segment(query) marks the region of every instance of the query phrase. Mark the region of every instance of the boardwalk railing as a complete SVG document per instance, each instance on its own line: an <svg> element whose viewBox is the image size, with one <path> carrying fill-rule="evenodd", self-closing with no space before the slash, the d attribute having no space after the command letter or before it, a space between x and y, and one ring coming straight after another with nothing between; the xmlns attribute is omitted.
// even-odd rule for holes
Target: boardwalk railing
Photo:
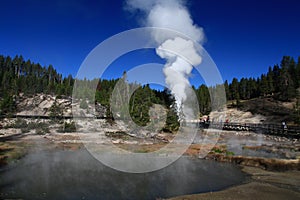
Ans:
<svg viewBox="0 0 300 200"><path fill-rule="evenodd" d="M259 124L251 123L228 123L208 122L200 122L199 125L200 128L205 128L203 129L210 128L223 130L238 131L252 131L256 133L272 135L281 136L285 137L292 138L300 139L300 126L289 126L285 129L282 125L276 124L267 124L263 123Z"/></svg>
<svg viewBox="0 0 300 200"><path fill-rule="evenodd" d="M7 118L16 118L33 119L54 119L52 118L59 119L70 119L77 118L75 119L82 118L91 118L102 119L106 119L106 117L98 116L78 116L74 117L69 115L70 116L55 116L39 115L7 115L9 116L5 115L0 115L0 119Z"/></svg>

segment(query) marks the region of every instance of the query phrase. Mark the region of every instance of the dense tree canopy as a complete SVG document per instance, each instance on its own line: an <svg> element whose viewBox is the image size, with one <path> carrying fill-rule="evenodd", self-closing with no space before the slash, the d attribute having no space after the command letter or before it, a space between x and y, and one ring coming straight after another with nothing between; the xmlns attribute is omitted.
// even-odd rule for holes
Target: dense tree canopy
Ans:
<svg viewBox="0 0 300 200"><path fill-rule="evenodd" d="M0 88L0 96L2 97L5 95L13 95L21 93L28 94L45 93L49 94L66 95L71 95L72 91L73 79L71 75L63 78L62 75L57 72L51 64L47 67L43 67L39 64L34 63L29 60L25 61L22 56L15 56L13 59L9 57L0 56L0 79L1 83Z"/></svg>
<svg viewBox="0 0 300 200"><path fill-rule="evenodd" d="M288 56L284 56L281 62L280 66L276 65L272 67L270 67L267 73L262 75L258 78L243 78L239 80L237 78L233 78L232 82L228 85L228 81L225 81L226 94L228 100L245 100L253 98L268 96L272 96L277 99L284 101L288 101L296 97L296 91L300 86L300 58L299 56L297 64L292 57Z"/></svg>

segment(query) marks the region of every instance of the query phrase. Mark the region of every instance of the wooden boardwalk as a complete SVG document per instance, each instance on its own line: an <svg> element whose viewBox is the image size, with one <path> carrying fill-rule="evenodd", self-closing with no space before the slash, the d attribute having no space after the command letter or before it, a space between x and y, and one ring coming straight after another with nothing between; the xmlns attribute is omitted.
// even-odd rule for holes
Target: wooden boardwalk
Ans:
<svg viewBox="0 0 300 200"><path fill-rule="evenodd" d="M200 122L199 125L200 128L210 128L223 130L236 131L251 131L257 133L263 134L280 136L284 137L300 139L300 126L287 126L286 130L282 125L278 124L266 124L262 123L258 124L250 123L218 123L212 122L214 123L204 122Z"/></svg>
<svg viewBox="0 0 300 200"><path fill-rule="evenodd" d="M75 117L71 116L55 116L39 115L11 115L7 116L3 115L0 115L0 119L7 118L12 118L29 119L55 119L53 118L58 119L72 119ZM84 116L80 117L81 116L76 116L76 119L85 118L102 119L107 119L104 117L88 117Z"/></svg>

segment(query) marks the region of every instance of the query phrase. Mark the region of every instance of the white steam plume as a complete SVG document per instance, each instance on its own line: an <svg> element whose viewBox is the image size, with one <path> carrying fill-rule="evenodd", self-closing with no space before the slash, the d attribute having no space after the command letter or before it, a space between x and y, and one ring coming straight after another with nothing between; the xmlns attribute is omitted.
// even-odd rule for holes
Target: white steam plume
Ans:
<svg viewBox="0 0 300 200"><path fill-rule="evenodd" d="M152 36L158 45L156 52L160 57L166 59L167 62L163 71L166 78L166 83L175 97L177 105L177 112L181 111L182 104L187 98L186 90L190 85L188 78L192 72L193 66L197 66L201 63L202 59L195 48L192 41L181 38L179 36L169 35L164 32L155 32ZM200 43L203 41L204 37L203 29L195 25L183 1L179 0L127 0L127 9L133 11L138 10L143 12L146 16L144 23L144 25L152 27L165 28L173 30L183 34L195 41ZM180 57L178 54L180 51Z"/></svg>

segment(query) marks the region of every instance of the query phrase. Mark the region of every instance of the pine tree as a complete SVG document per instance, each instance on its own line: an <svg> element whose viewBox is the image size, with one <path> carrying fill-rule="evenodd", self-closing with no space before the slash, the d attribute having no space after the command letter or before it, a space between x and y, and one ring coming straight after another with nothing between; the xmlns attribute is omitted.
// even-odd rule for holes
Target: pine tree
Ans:
<svg viewBox="0 0 300 200"><path fill-rule="evenodd" d="M231 94L229 90L229 85L227 80L225 80L224 85L224 87L226 95L227 100L229 100L231 96Z"/></svg>
<svg viewBox="0 0 300 200"><path fill-rule="evenodd" d="M293 81L290 74L288 70L288 68L290 65L290 57L286 56L284 56L281 63L281 68L279 76L279 99L284 101L291 100L294 96L295 98L295 90Z"/></svg>
<svg viewBox="0 0 300 200"><path fill-rule="evenodd" d="M266 96L269 92L268 81L266 76L264 75L262 75L260 81L259 86L259 90L260 96Z"/></svg>
<svg viewBox="0 0 300 200"><path fill-rule="evenodd" d="M49 116L52 120L57 121L61 120L63 115L63 110L59 104L58 105L56 98L54 102L52 105L49 110Z"/></svg>
<svg viewBox="0 0 300 200"><path fill-rule="evenodd" d="M292 81L292 83L296 86L297 86L296 83L297 85L296 75L295 77L296 73L296 63L294 59L292 58L290 58L288 66L288 71L290 75L290 77ZM295 90L294 92L296 92Z"/></svg>
<svg viewBox="0 0 300 200"><path fill-rule="evenodd" d="M245 100L246 98L247 100L247 84L248 80L244 78L243 77L240 81L239 88L239 92L240 98Z"/></svg>
<svg viewBox="0 0 300 200"><path fill-rule="evenodd" d="M280 81L280 76L279 78L280 74L280 70L281 71L279 66L278 65L274 65L273 69L273 73L274 89L275 93L278 93L279 92L280 84L279 85Z"/></svg>
<svg viewBox="0 0 300 200"><path fill-rule="evenodd" d="M274 75L273 71L271 67L270 66L267 74L268 89L268 93L271 95L273 95L275 91L274 82Z"/></svg>
<svg viewBox="0 0 300 200"><path fill-rule="evenodd" d="M233 78L230 89L232 94L232 100L236 100L236 105L238 106L240 104L240 100L239 87L239 82L237 78Z"/></svg>
<svg viewBox="0 0 300 200"><path fill-rule="evenodd" d="M300 124L300 89L297 89L296 94L296 102L294 106L294 111L293 115L294 121L296 124Z"/></svg>
<svg viewBox="0 0 300 200"><path fill-rule="evenodd" d="M14 114L16 110L16 106L14 97L8 94L5 94L3 99L0 103L0 115L4 115L8 116Z"/></svg>
<svg viewBox="0 0 300 200"><path fill-rule="evenodd" d="M196 92L197 98L198 98L199 106L199 110L202 115L208 114L210 112L211 108L211 102L210 95L208 87L203 84L201 85L200 85Z"/></svg>
<svg viewBox="0 0 300 200"><path fill-rule="evenodd" d="M297 66L296 64L295 80L296 80L295 84L295 88L298 89L300 86L300 55L298 58Z"/></svg>

